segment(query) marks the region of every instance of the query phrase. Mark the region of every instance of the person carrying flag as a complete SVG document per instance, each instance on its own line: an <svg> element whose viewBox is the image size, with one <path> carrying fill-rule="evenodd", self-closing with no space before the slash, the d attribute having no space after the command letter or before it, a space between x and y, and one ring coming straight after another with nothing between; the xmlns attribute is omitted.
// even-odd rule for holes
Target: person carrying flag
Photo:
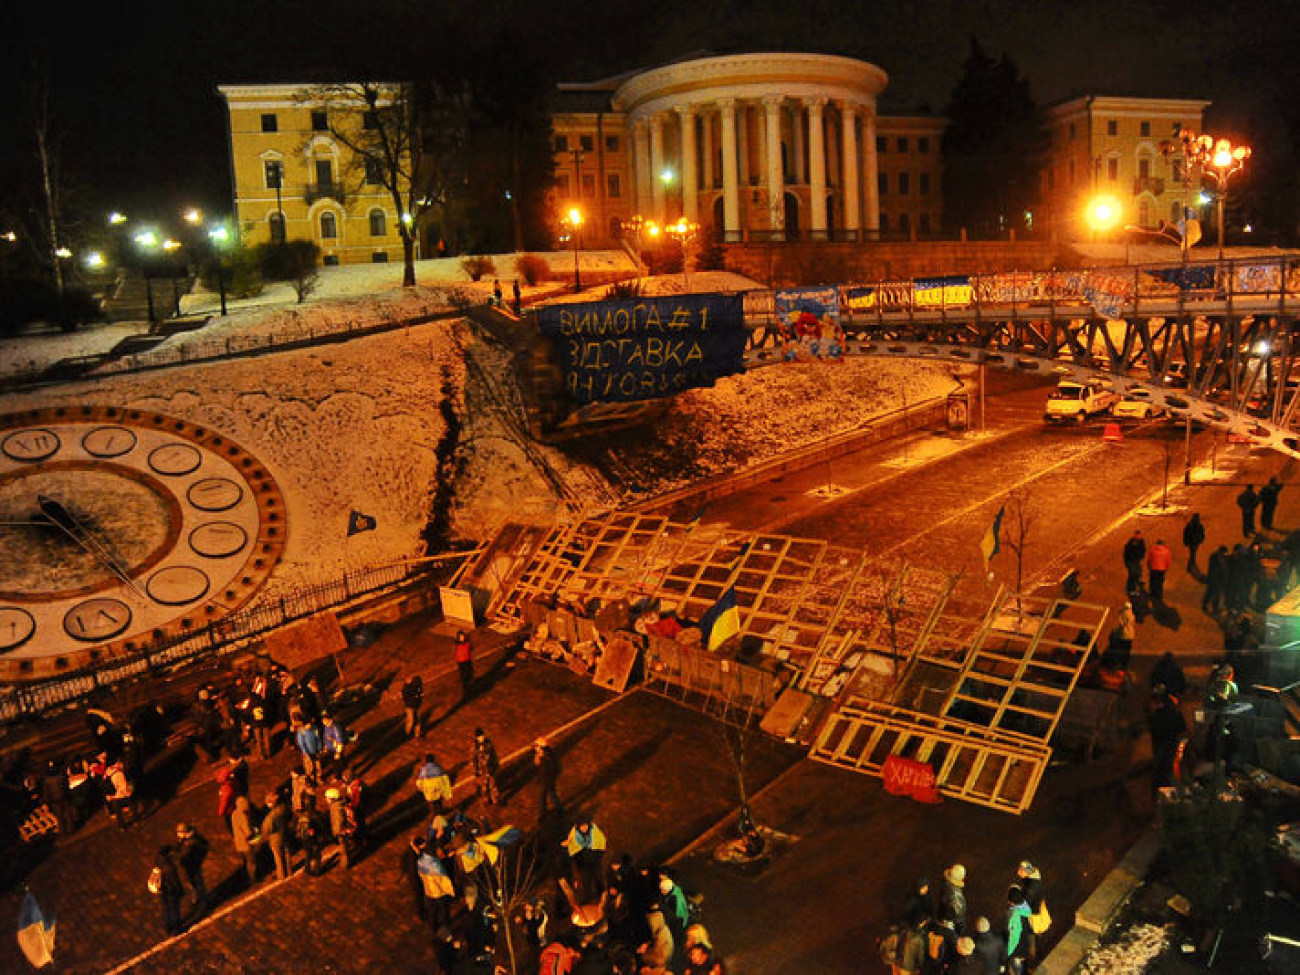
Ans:
<svg viewBox="0 0 1300 975"><path fill-rule="evenodd" d="M449 776L439 764L432 753L426 753L424 760L416 773L415 780L416 787L427 803L430 816L436 816L444 812L445 806L452 798L452 791Z"/></svg>

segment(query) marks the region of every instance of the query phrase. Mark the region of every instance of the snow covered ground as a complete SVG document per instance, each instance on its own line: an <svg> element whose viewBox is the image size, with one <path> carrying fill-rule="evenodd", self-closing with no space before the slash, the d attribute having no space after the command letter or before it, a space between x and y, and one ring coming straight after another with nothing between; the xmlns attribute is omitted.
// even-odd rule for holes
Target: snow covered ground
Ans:
<svg viewBox="0 0 1300 975"><path fill-rule="evenodd" d="M522 442L509 420L466 370L467 355L507 391L513 382L508 355L457 317L334 344L245 358L103 377L0 398L3 412L74 403L106 404L176 415L228 435L260 458L279 481L289 508L289 539L283 563L269 583L272 591L337 577L342 570L420 556L439 481L439 446L448 432L444 407L461 423L455 480L449 503L453 536L482 539L504 519L525 514L548 516L559 508L555 490L531 459L541 453L575 493L599 507L617 502L624 493L654 493L695 477L734 470L830 434L854 428L872 417L951 390L950 369L934 364L869 360L772 366L679 396L654 426L611 437L600 449L616 470L635 472L635 482L613 487L598 469L601 456ZM171 337L169 345L416 316L452 307L452 290L470 288L485 301L492 279L470 286L456 261L421 262L419 289L400 290L400 267L377 265L328 269L316 294L306 303L239 305L199 330ZM21 339L27 357L51 361L104 343L108 329L71 337L89 343L80 349L64 335ZM690 291L743 289L757 286L736 274L690 273ZM376 518L377 529L347 538L348 514L354 509ZM680 292L688 286L685 274L646 280L648 292ZM627 255L583 252L584 267L614 269ZM498 272L513 265L509 257L497 259ZM510 272L500 276L509 295Z"/></svg>

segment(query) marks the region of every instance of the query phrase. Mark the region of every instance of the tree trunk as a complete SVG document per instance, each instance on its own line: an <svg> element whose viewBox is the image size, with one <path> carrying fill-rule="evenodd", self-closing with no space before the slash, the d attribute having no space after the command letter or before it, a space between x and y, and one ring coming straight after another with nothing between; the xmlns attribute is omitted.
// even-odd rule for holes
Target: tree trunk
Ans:
<svg viewBox="0 0 1300 975"><path fill-rule="evenodd" d="M404 269L402 287L415 287L416 279L414 263L414 239L412 233L409 229L404 229L402 235Z"/></svg>

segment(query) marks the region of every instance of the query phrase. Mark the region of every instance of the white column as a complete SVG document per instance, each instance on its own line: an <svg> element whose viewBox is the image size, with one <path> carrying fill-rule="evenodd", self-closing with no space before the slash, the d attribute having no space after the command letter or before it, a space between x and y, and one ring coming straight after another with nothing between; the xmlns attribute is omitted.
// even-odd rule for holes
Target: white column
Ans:
<svg viewBox="0 0 1300 975"><path fill-rule="evenodd" d="M807 183L806 146L804 116L799 103L795 103L792 107L792 125L793 159L792 179L795 184L803 184Z"/></svg>
<svg viewBox="0 0 1300 975"><path fill-rule="evenodd" d="M634 123L634 168L636 184L636 198L637 212L649 220L651 212L653 186L651 181L649 125L647 119L637 119Z"/></svg>
<svg viewBox="0 0 1300 975"><path fill-rule="evenodd" d="M651 148L650 152L651 172L650 176L652 191L652 219L662 222L667 216L665 193L665 185L661 177L664 167L664 141L663 120L661 115L657 114L650 118L650 138Z"/></svg>
<svg viewBox="0 0 1300 975"><path fill-rule="evenodd" d="M701 116L702 132L702 140L703 186L706 191L712 191L715 185L714 152L714 114L706 113Z"/></svg>
<svg viewBox="0 0 1300 975"><path fill-rule="evenodd" d="M735 112L736 106L734 99L721 99L719 103L721 122L721 149L723 177L724 209L724 232L729 235L726 239L740 239L739 192L736 122Z"/></svg>
<svg viewBox="0 0 1300 975"><path fill-rule="evenodd" d="M687 220L698 222L698 185L696 119L694 106L693 105L674 106L674 111L678 113L680 124L682 206L682 214Z"/></svg>
<svg viewBox="0 0 1300 975"><path fill-rule="evenodd" d="M810 230L815 234L824 235L827 229L826 212L826 172L823 112L827 99L822 96L804 99L808 112L810 176Z"/></svg>
<svg viewBox="0 0 1300 975"><path fill-rule="evenodd" d="M855 125L857 106L845 100L840 103L842 126L842 147L841 160L843 168L842 180L845 230L856 231L860 228L859 179L860 158L857 146Z"/></svg>
<svg viewBox="0 0 1300 975"><path fill-rule="evenodd" d="M766 179L768 192L769 216L769 227L773 230L780 230L784 228L784 190L781 160L780 123L780 112L785 96L765 96L762 100L765 114L766 130Z"/></svg>
<svg viewBox="0 0 1300 975"><path fill-rule="evenodd" d="M863 178L865 193L864 231L867 239L878 239L880 223L879 214L879 199L877 173L877 138L875 109L865 110L863 116L862 137L865 159L863 170Z"/></svg>
<svg viewBox="0 0 1300 975"><path fill-rule="evenodd" d="M740 182L748 186L750 182L750 141L749 123L750 115L747 105L742 101L737 101L735 105L735 115L737 138L738 177Z"/></svg>

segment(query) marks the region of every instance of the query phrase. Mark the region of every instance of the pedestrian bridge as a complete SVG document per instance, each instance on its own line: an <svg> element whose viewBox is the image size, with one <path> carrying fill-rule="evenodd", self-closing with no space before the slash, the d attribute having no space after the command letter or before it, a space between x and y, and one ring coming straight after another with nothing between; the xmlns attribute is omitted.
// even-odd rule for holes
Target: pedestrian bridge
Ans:
<svg viewBox="0 0 1300 975"><path fill-rule="evenodd" d="M1295 318L1300 306L1300 254L1236 260L972 275L838 285L789 292L756 291L745 294L745 320L751 334L744 354L747 369L798 359L826 357L828 341L799 339L788 311L791 294L823 294L828 308L838 308L842 340L832 354L917 358L985 366L1074 380L1104 379L1123 395L1135 390L1170 412L1300 458L1300 345Z"/></svg>

